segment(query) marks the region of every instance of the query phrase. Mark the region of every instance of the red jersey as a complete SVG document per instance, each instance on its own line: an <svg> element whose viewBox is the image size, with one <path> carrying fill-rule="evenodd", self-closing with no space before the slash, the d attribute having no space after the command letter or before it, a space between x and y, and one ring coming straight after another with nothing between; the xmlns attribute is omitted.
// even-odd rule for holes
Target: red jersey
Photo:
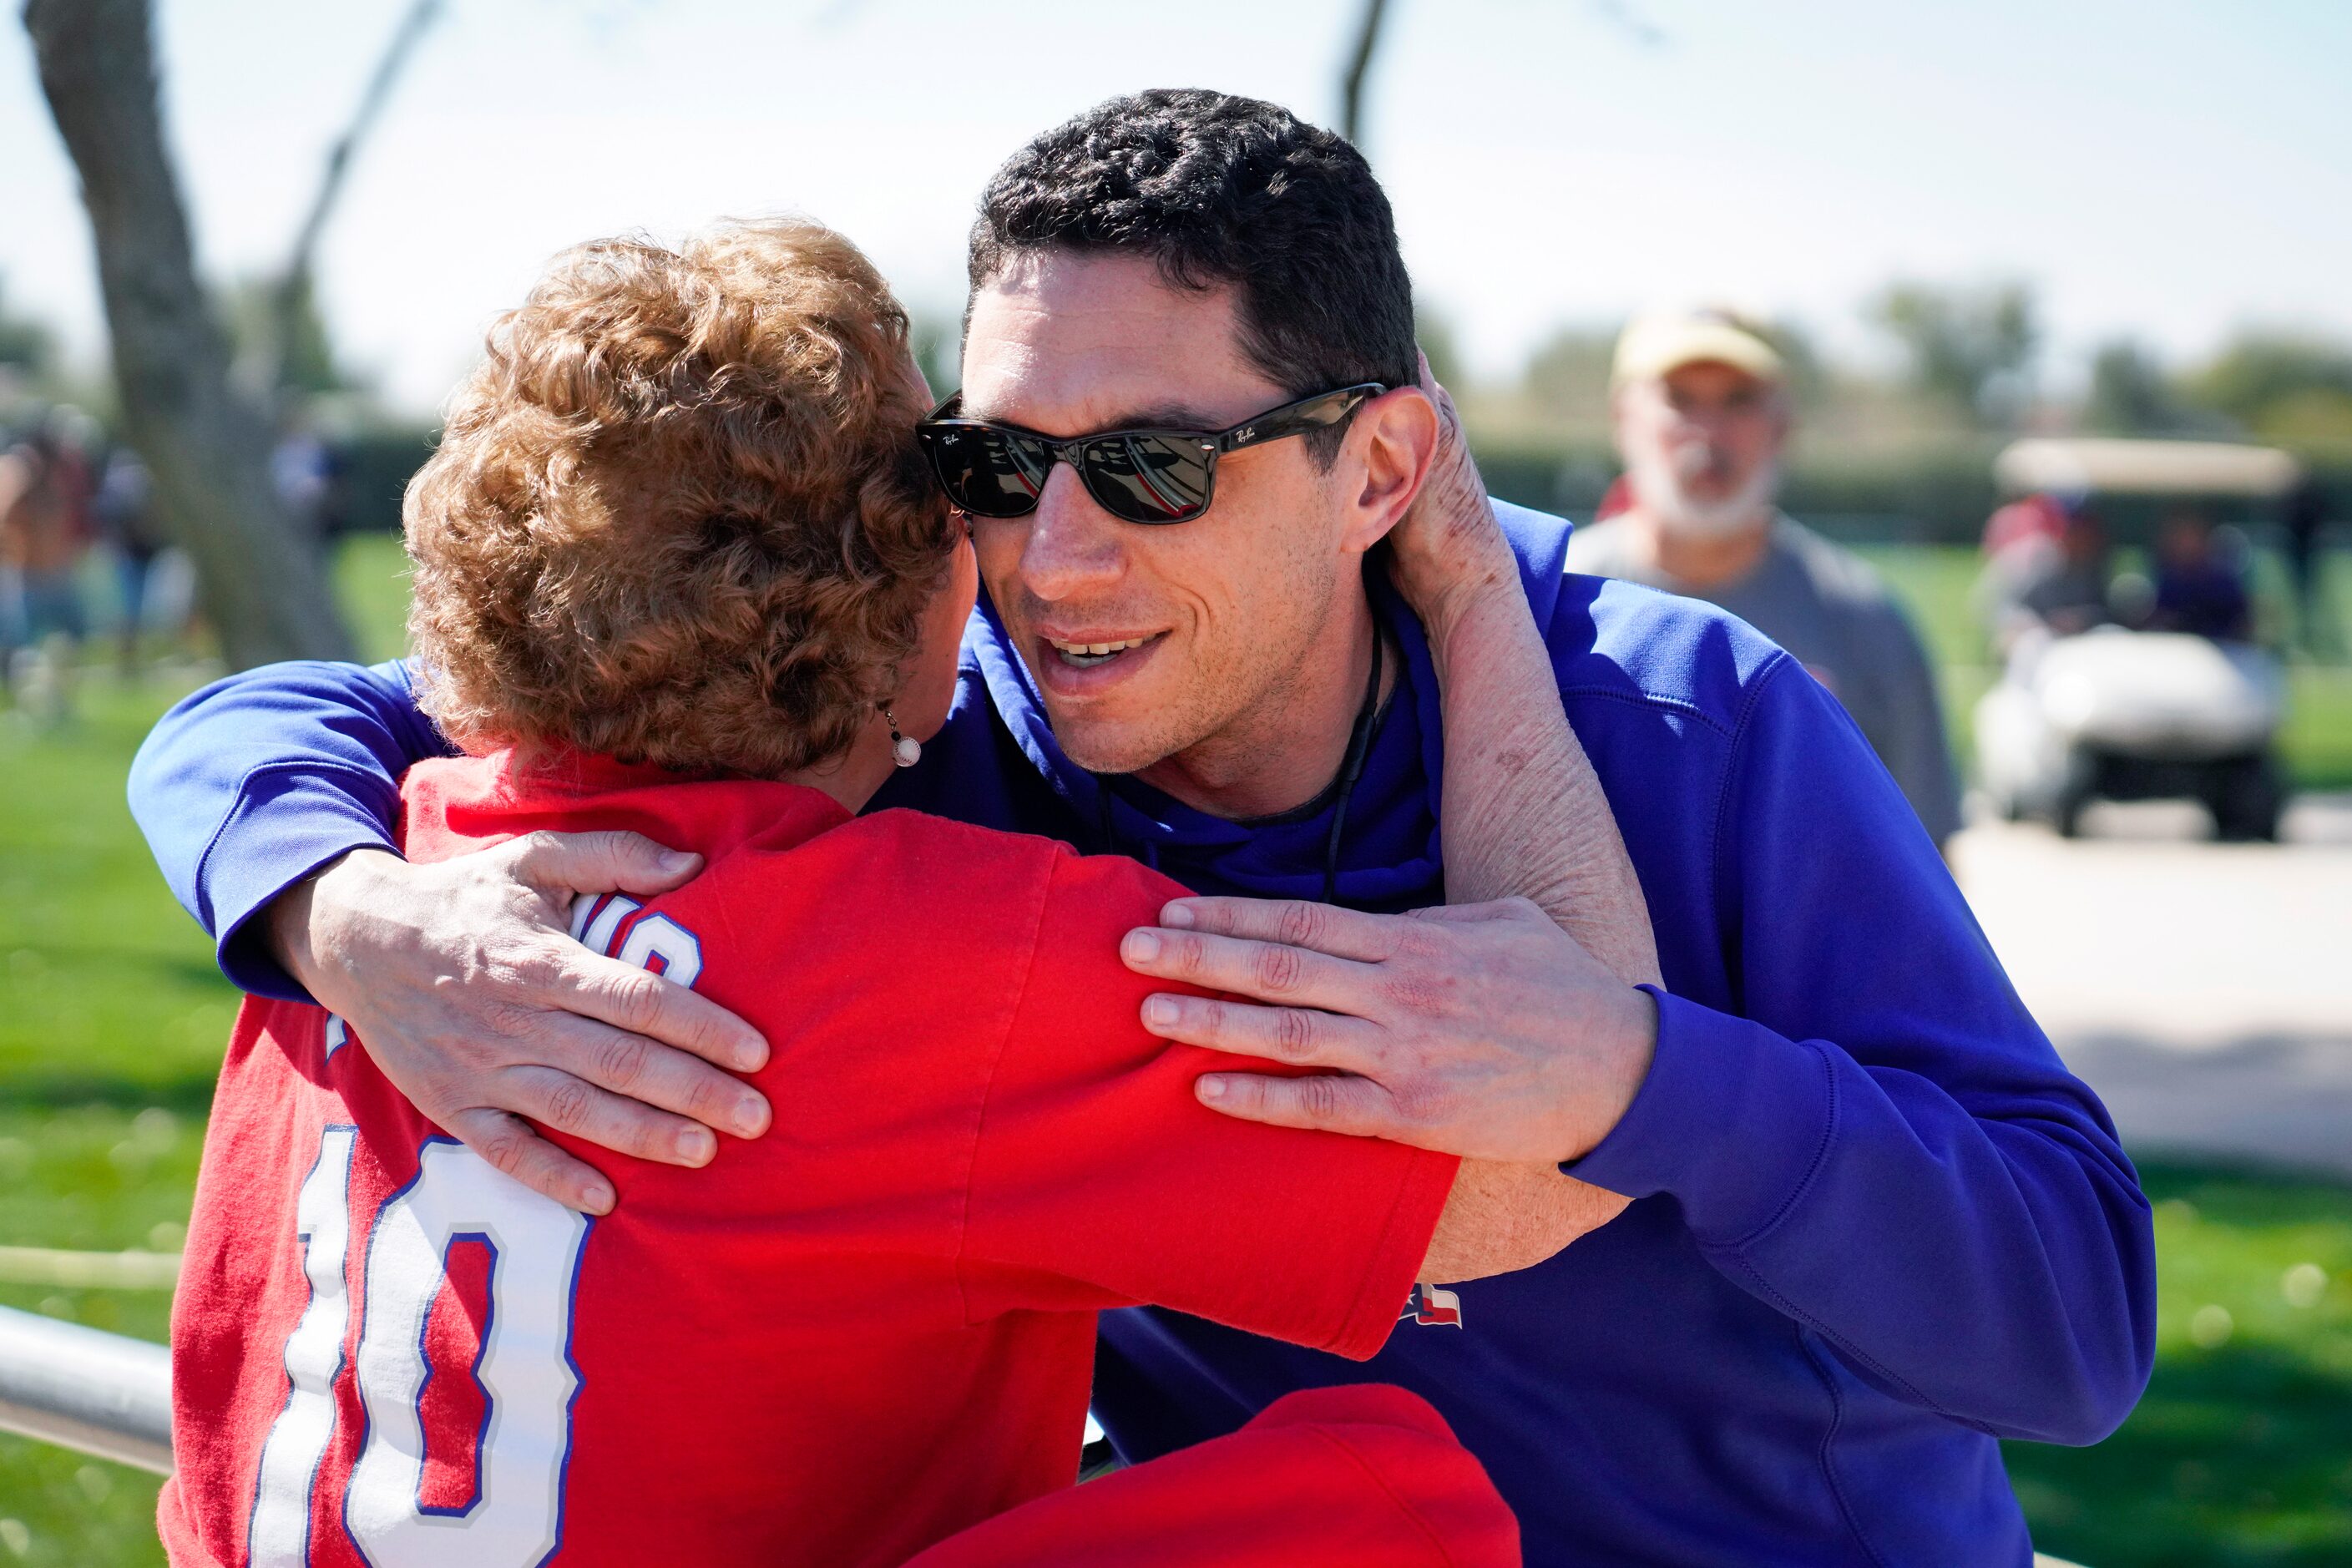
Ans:
<svg viewBox="0 0 2352 1568"><path fill-rule="evenodd" d="M908 1568L1297 1568L1303 1564L1345 1564L1349 1568L1521 1568L1517 1522L1484 1470L1425 1400L1392 1384L1355 1384L1307 1389L1278 1398L1239 1431L1045 1497L960 1533L910 1561Z"/></svg>
<svg viewBox="0 0 2352 1568"><path fill-rule="evenodd" d="M956 1531L1072 1482L1087 1394L1097 1309L1150 1301L1360 1359L1382 1344L1423 1257L1456 1162L1394 1144L1259 1127L1206 1111L1190 1087L1213 1056L1145 1034L1137 1011L1154 983L1118 963L1118 940L1181 889L1131 862L898 810L855 819L814 790L763 782L700 783L581 759L558 780L494 757L421 763L404 786L404 852L435 860L536 829L626 828L707 856L703 875L659 900L582 900L574 935L713 997L767 1035L772 1129L695 1172L566 1144L610 1173L617 1206L592 1221L508 1179L427 1121L320 1008L252 998L237 1020L209 1128L173 1331L177 1473L162 1494L160 1530L174 1563L458 1568L595 1563L896 1563Z"/></svg>

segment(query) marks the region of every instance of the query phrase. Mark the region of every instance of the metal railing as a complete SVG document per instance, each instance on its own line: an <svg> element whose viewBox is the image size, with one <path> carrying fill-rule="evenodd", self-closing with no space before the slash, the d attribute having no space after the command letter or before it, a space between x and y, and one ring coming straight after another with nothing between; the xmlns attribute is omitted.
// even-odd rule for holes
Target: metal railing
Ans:
<svg viewBox="0 0 2352 1568"><path fill-rule="evenodd" d="M172 1472L170 1361L166 1346L0 1307L0 1428L163 1474Z"/></svg>

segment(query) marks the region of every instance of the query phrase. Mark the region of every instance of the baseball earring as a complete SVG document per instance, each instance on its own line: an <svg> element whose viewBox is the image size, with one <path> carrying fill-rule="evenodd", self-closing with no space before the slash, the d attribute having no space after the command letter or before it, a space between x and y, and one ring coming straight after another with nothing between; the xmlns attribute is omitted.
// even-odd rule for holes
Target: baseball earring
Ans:
<svg viewBox="0 0 2352 1568"><path fill-rule="evenodd" d="M920 742L901 734L889 705L879 705L889 729L895 765L900 768L911 767L919 760L921 753Z"/></svg>

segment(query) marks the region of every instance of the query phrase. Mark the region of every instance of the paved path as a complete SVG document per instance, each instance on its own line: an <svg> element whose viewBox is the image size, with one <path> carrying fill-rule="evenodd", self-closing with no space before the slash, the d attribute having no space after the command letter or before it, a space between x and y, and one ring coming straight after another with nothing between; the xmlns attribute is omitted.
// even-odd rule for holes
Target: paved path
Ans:
<svg viewBox="0 0 2352 1568"><path fill-rule="evenodd" d="M2139 1151L2170 1150L2310 1164L2352 1174L2352 795L2299 801L2282 846L2225 846L2200 841L2203 816L2195 806L2097 807L2084 839L2068 843L2042 829L1987 824L1966 830L1954 844L1957 875L2015 984L2074 1069L2101 1092L2128 1143Z"/></svg>

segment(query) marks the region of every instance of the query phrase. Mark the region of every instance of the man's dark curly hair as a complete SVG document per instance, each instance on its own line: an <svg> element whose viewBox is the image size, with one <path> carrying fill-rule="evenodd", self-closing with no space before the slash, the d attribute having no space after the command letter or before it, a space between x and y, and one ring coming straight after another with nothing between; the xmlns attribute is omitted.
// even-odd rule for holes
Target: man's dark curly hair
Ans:
<svg viewBox="0 0 2352 1568"><path fill-rule="evenodd" d="M1297 398L1362 382L1412 385L1418 374L1412 292L1387 199L1363 157L1345 140L1268 102L1202 89L1155 89L1108 100L1031 141L997 172L984 191L970 246L969 278L975 295L1023 250L1126 251L1150 256L1173 287L1236 289L1241 348L1251 363ZM1319 462L1329 463L1343 438L1344 426L1308 437Z"/></svg>

